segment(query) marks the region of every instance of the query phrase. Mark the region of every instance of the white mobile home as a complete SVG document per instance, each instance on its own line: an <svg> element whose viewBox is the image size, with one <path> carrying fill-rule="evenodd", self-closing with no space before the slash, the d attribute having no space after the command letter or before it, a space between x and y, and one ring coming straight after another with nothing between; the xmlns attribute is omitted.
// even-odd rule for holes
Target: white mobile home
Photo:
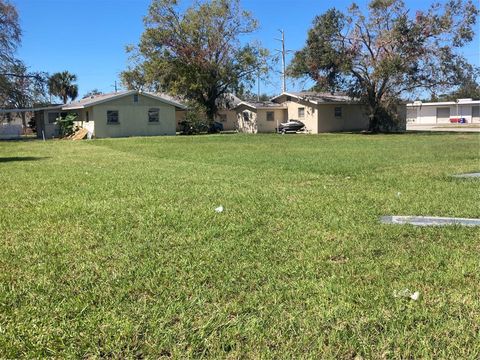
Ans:
<svg viewBox="0 0 480 360"><path fill-rule="evenodd" d="M458 99L457 101L435 102L424 103L419 101L407 104L407 122L414 124L438 124L461 123L480 123L480 100L464 99Z"/></svg>

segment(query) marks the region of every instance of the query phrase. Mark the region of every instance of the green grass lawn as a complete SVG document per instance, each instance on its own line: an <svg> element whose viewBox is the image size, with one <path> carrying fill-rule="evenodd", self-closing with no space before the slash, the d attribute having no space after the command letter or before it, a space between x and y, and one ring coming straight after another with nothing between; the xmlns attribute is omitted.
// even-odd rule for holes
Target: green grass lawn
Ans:
<svg viewBox="0 0 480 360"><path fill-rule="evenodd" d="M480 181L476 179L453 179L450 174L480 171L480 138L478 134L342 135L227 135L117 139L85 141L0 142L0 358L36 357L197 358L478 358L480 354L480 228L454 227L420 227L378 224L381 215L418 215L480 218ZM420 300L395 297L394 293L407 288L420 293ZM225 207L223 214L213 211L219 204Z"/></svg>

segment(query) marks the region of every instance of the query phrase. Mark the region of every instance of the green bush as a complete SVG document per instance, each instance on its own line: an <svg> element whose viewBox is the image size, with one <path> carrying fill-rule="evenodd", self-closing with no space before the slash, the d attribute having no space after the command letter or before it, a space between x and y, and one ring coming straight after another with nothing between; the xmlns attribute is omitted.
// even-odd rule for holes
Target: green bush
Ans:
<svg viewBox="0 0 480 360"><path fill-rule="evenodd" d="M77 117L77 114L73 113L69 113L64 117L60 116L62 117L57 118L57 123L59 127L60 131L60 135L61 137L65 137L70 135L74 133L74 122Z"/></svg>
<svg viewBox="0 0 480 360"><path fill-rule="evenodd" d="M202 133L207 132L209 127L208 124L208 120L206 119L204 107L196 103L192 102L188 104L188 110L186 114L185 119L180 123L181 129L181 133L187 135Z"/></svg>

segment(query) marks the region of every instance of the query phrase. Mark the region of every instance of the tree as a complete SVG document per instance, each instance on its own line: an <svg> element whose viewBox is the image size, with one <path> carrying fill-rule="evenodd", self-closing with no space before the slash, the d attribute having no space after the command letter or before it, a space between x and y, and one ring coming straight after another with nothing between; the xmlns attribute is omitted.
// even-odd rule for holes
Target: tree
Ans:
<svg viewBox="0 0 480 360"><path fill-rule="evenodd" d="M163 91L195 101L204 108L209 121L213 122L218 109L218 99L228 92L234 93L238 90L253 83L260 69L266 70L266 61L267 51L254 43L240 43L240 36L250 34L256 30L257 24L250 13L241 9L238 0L209 0L195 3L182 12L179 8L177 0L153 0L145 21L146 28L138 47L126 49L132 54L133 65L122 73L122 80L125 86L130 89L146 88L156 91Z"/></svg>
<svg viewBox="0 0 480 360"><path fill-rule="evenodd" d="M471 98L475 100L480 100L480 85L476 79L474 77L464 80L458 87L458 88L451 92L446 94L442 94L437 97L434 93L431 97L430 101L454 101L458 99L467 98Z"/></svg>
<svg viewBox="0 0 480 360"><path fill-rule="evenodd" d="M360 99L366 104L370 120L370 130L374 132L385 131L395 126L396 104L401 97L416 91L436 91L461 84L474 69L457 50L473 39L478 10L470 0L449 0L442 6L433 3L426 11L409 12L402 0L372 0L368 5L368 13L364 15L356 4L352 5L346 14L335 9L331 9L315 18L304 48L296 52L293 60L289 67L290 74L298 78L307 77L316 81L316 90L342 91Z"/></svg>
<svg viewBox="0 0 480 360"><path fill-rule="evenodd" d="M3 78L7 80L3 85L0 97L2 106L6 108L19 109L30 108L37 104L46 104L46 88L47 74L40 72L28 72L27 66L18 60L9 67L9 74ZM25 112L19 112L22 118L23 126L26 127L27 125L25 116Z"/></svg>
<svg viewBox="0 0 480 360"><path fill-rule="evenodd" d="M21 30L19 24L19 18L15 7L11 4L3 0L0 0L0 107L13 109L33 107L34 103L40 103L45 102L46 86L46 73L40 72L31 72L23 62L15 57L15 52L19 45L21 40ZM25 112L20 112L24 128L26 124Z"/></svg>
<svg viewBox="0 0 480 360"><path fill-rule="evenodd" d="M102 92L97 89L94 89L90 91L85 94L82 98L83 99L94 96L101 95L104 93Z"/></svg>
<svg viewBox="0 0 480 360"><path fill-rule="evenodd" d="M18 14L14 6L4 0L0 0L0 65L10 62L14 59L14 53L20 43L21 37L21 30L19 24Z"/></svg>
<svg viewBox="0 0 480 360"><path fill-rule="evenodd" d="M77 80L77 76L68 72L69 71L64 71L53 74L49 79L48 84L49 92L53 95L61 98L64 104L66 104L68 99L74 100L78 95L78 86L73 83Z"/></svg>
<svg viewBox="0 0 480 360"><path fill-rule="evenodd" d="M255 102L259 101L261 102L265 102L270 100L272 96L267 95L266 93L256 94L249 90L247 90L242 92L238 92L236 95L241 99L244 101L251 102Z"/></svg>

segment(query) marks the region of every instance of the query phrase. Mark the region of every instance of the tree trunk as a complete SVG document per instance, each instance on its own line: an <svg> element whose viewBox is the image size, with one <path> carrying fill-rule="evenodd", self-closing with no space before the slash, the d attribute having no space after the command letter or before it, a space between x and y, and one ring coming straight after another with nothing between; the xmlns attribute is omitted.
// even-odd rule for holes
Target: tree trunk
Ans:
<svg viewBox="0 0 480 360"><path fill-rule="evenodd" d="M21 115L22 121L23 131L24 135L26 133L27 125L26 120L26 116L25 112L22 112Z"/></svg>
<svg viewBox="0 0 480 360"><path fill-rule="evenodd" d="M379 119L379 115L380 105L377 101L375 96L374 95L370 95L368 99L369 115L369 128L368 130L373 133L377 133L380 132L380 124L381 120Z"/></svg>

